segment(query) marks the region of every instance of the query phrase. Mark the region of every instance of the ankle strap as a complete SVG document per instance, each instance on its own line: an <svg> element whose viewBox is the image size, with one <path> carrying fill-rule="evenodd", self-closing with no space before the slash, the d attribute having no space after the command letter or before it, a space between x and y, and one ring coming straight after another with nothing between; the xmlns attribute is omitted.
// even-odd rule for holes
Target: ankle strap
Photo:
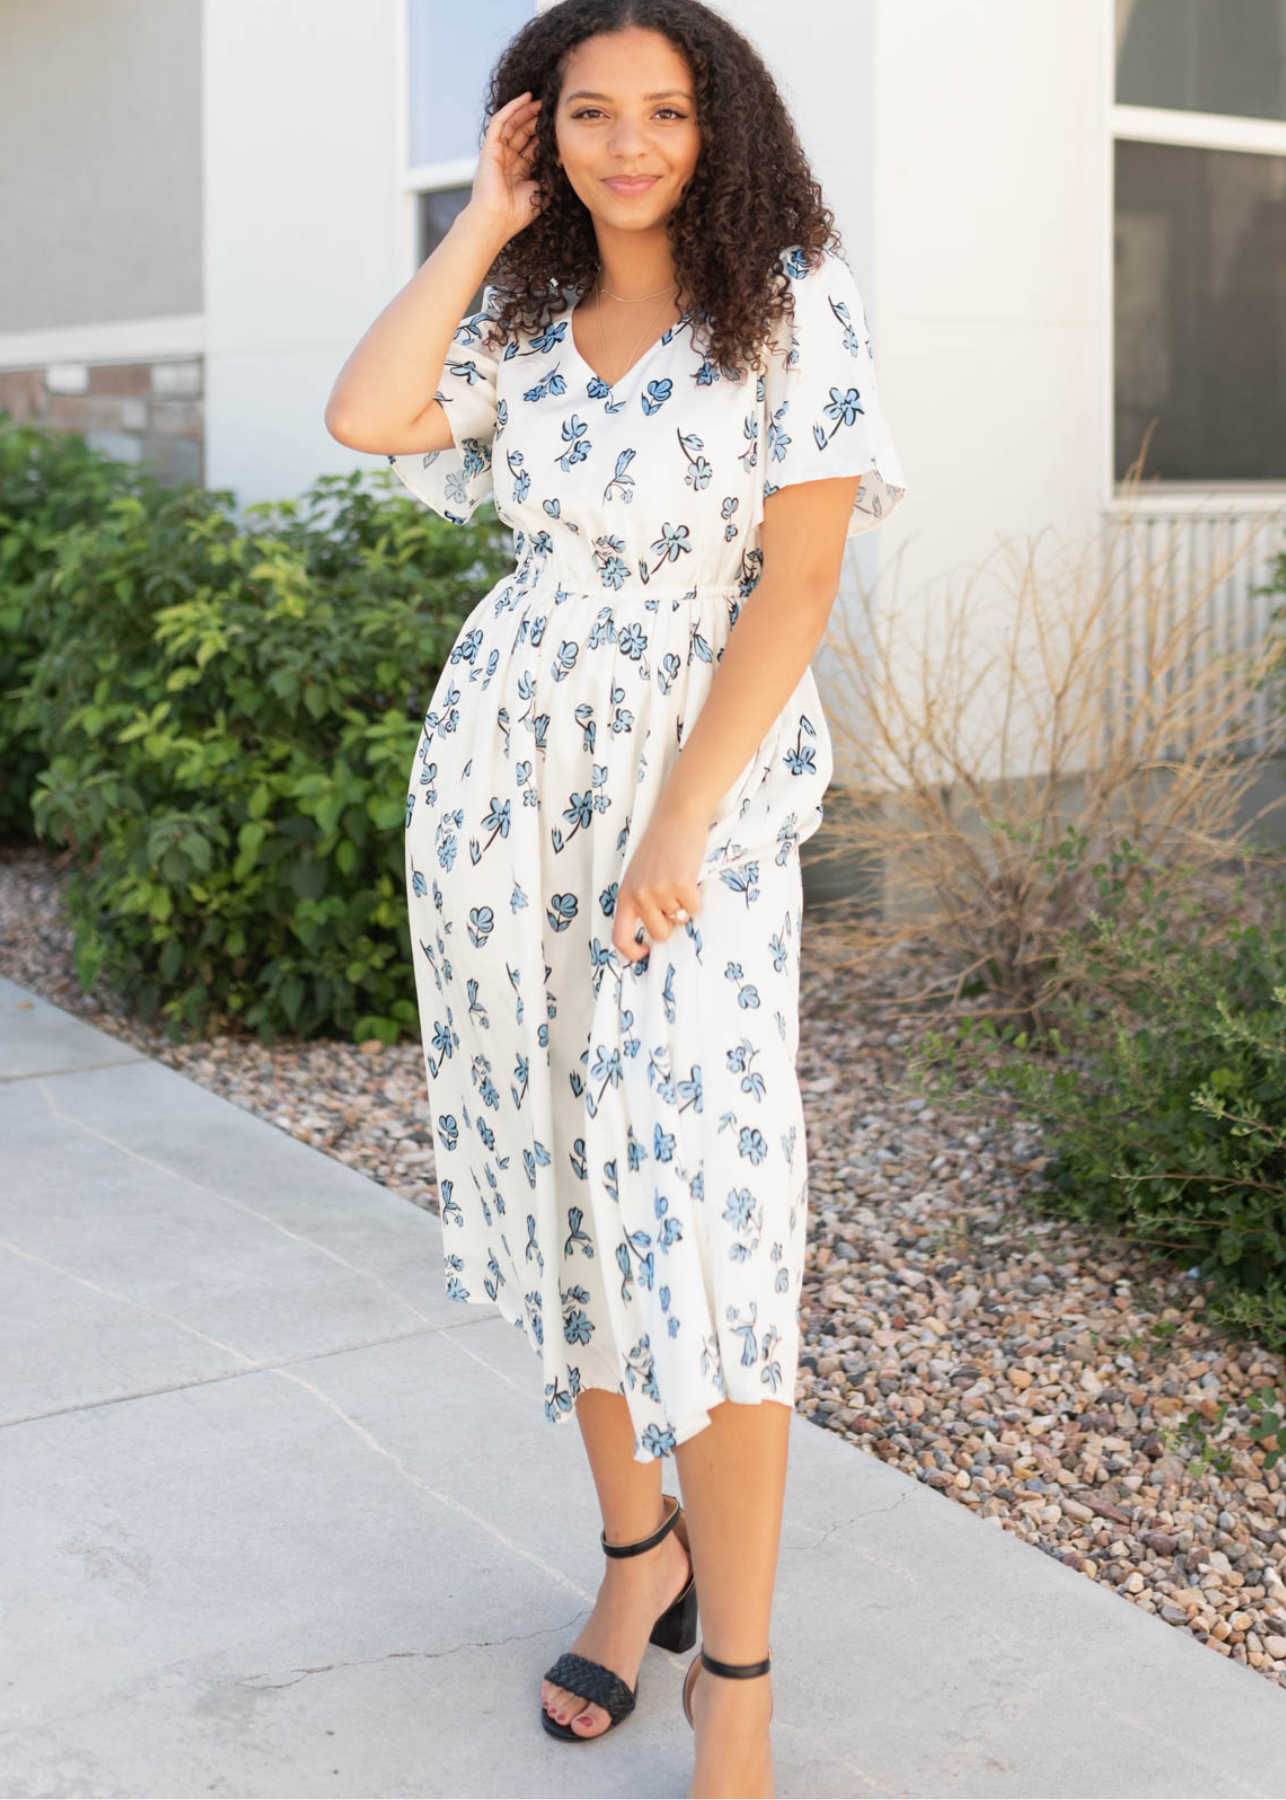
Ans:
<svg viewBox="0 0 1286 1800"><path fill-rule="evenodd" d="M663 1500L674 1500L673 1509L660 1527L652 1534L644 1539L625 1545L612 1545L607 1542L605 1531L601 1531L600 1537L603 1550L609 1557L623 1557L632 1556L648 1550L658 1544L675 1525L681 1508L676 1496L663 1495Z"/></svg>
<svg viewBox="0 0 1286 1800"><path fill-rule="evenodd" d="M758 1662L738 1664L733 1664L721 1661L710 1656L703 1646L700 1653L703 1664L710 1671L718 1675L730 1678L751 1678L769 1673L771 1669L771 1654Z"/></svg>

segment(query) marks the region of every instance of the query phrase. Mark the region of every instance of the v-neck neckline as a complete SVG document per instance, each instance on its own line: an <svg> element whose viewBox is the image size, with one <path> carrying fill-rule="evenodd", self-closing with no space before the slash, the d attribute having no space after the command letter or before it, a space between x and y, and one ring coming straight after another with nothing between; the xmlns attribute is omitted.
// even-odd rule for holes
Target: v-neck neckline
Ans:
<svg viewBox="0 0 1286 1800"><path fill-rule="evenodd" d="M568 290L573 296L563 312L567 325L567 345L571 353L584 369L612 393L640 368L660 347L673 339L694 315L695 308L689 307L679 319L672 322L613 383L609 383L590 365L577 346L574 331L574 313L585 293L573 289Z"/></svg>

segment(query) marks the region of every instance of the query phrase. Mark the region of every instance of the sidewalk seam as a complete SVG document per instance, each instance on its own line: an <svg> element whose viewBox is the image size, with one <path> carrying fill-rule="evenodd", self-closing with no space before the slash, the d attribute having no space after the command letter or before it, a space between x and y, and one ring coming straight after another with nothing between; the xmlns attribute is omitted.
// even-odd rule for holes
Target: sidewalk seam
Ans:
<svg viewBox="0 0 1286 1800"><path fill-rule="evenodd" d="M75 1065L63 1068L41 1069L12 1075L0 1074L0 1085L15 1085L24 1081L66 1077L139 1063L146 1063L151 1060L140 1052L131 1055L106 1059L100 1062Z"/></svg>
<svg viewBox="0 0 1286 1800"><path fill-rule="evenodd" d="M275 1361L268 1361L193 1379L53 1408L47 1411L0 1420L0 1431L59 1417L225 1382L263 1373L271 1373L336 1356L491 1322L493 1314L413 1328L407 1331L350 1344L307 1352Z"/></svg>

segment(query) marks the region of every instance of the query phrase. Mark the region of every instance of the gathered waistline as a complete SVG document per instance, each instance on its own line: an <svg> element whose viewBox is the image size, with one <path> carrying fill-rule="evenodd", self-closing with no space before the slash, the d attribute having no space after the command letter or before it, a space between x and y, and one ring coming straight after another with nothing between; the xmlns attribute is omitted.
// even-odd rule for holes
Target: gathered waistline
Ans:
<svg viewBox="0 0 1286 1800"><path fill-rule="evenodd" d="M633 596L675 600L692 600L707 596L732 598L742 596L746 590L744 581L682 583L628 579L616 586L600 581L595 585L580 587L573 584L571 573L555 559L528 548L518 559L506 579L516 581L524 588L555 586L571 597L597 597L607 601Z"/></svg>
<svg viewBox="0 0 1286 1800"><path fill-rule="evenodd" d="M601 583L595 587L580 587L573 585L557 567L540 567L533 564L519 564L506 579L515 580L525 589L554 586L569 596L599 598L607 602L633 597L679 600L694 600L706 597L740 597L744 591L743 583L691 583L684 585L651 582L627 581L615 587Z"/></svg>

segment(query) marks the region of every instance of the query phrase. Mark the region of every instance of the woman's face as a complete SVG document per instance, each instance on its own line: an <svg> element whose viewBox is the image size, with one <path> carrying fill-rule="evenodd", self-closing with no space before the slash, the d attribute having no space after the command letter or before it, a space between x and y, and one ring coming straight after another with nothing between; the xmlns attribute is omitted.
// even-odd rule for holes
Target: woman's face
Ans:
<svg viewBox="0 0 1286 1800"><path fill-rule="evenodd" d="M630 231L653 228L673 210L695 169L701 143L690 71L682 55L664 35L637 26L597 35L579 44L569 57L555 116L556 143L568 180L599 225ZM627 177L648 178L631 184Z"/></svg>

